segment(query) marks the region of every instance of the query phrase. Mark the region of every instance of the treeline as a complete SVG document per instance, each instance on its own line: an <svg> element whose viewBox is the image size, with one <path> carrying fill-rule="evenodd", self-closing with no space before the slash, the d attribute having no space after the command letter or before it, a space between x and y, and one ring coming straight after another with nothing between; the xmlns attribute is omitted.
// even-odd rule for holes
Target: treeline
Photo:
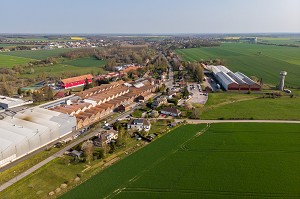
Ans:
<svg viewBox="0 0 300 199"><path fill-rule="evenodd" d="M221 43L219 41L208 39L202 39L190 38L192 39L186 38L182 38L180 39L175 39L163 40L165 41L161 42L161 46L165 46L169 48L171 50L186 48L191 48L208 47L215 47L220 46Z"/></svg>
<svg viewBox="0 0 300 199"><path fill-rule="evenodd" d="M76 59L86 57L94 57L99 60L105 60L107 61L106 66L105 65L106 70L113 70L113 67L117 65L126 64L136 63L137 64L144 64L149 60L150 60L154 53L153 50L149 49L147 45L126 45L128 46L109 47L97 49L93 48L85 49L81 49L68 52L62 54L63 57L70 59Z"/></svg>
<svg viewBox="0 0 300 199"><path fill-rule="evenodd" d="M183 65L196 80L202 83L204 78L204 69L201 65L200 63L187 62L183 62Z"/></svg>
<svg viewBox="0 0 300 199"><path fill-rule="evenodd" d="M258 44L267 45L277 46L292 47L300 47L300 45L298 44L279 44L269 43L261 42L257 42Z"/></svg>

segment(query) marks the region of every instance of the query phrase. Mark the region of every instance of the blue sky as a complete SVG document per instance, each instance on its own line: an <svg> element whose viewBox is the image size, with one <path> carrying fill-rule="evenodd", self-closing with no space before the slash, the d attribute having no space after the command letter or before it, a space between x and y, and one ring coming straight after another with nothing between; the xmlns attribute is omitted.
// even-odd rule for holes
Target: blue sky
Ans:
<svg viewBox="0 0 300 199"><path fill-rule="evenodd" d="M0 33L241 33L264 32L300 32L300 0L193 0L80 0L0 0Z"/></svg>

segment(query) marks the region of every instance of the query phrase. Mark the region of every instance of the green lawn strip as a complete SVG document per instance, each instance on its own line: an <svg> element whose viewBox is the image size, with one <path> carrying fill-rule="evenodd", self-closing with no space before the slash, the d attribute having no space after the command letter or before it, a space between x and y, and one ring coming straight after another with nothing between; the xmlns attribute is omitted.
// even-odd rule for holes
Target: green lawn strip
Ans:
<svg viewBox="0 0 300 199"><path fill-rule="evenodd" d="M58 151L60 149L54 148L49 149L51 150L46 150L34 155L10 168L0 173L0 184L2 184L8 181L18 175L22 173L38 163L44 160Z"/></svg>
<svg viewBox="0 0 300 199"><path fill-rule="evenodd" d="M247 119L270 120L300 120L300 98L281 97L275 99L265 98L255 99L244 101L238 101L231 103L226 104L213 107L209 107L201 114L201 119Z"/></svg>

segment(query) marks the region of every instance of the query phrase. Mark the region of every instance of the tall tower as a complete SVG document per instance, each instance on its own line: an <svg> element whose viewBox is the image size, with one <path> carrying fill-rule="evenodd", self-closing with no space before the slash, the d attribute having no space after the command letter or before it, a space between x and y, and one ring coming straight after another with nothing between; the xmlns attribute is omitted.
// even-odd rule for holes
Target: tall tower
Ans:
<svg viewBox="0 0 300 199"><path fill-rule="evenodd" d="M285 71L281 71L280 74L280 79L279 90L283 91L282 90L284 89L284 85L285 77L287 74L287 72Z"/></svg>

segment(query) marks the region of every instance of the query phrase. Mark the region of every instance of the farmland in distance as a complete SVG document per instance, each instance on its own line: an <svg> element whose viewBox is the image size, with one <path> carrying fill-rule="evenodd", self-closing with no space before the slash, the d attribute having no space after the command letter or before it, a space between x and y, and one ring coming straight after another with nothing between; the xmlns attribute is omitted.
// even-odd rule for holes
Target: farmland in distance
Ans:
<svg viewBox="0 0 300 199"><path fill-rule="evenodd" d="M300 86L300 78L299 80L300 72L300 48L293 47L277 46L242 43L222 43L220 47L207 47L199 48L179 49L175 51L184 61L196 61L216 59L221 59L225 65L233 71L239 71L244 73L249 76L255 76L260 79L261 77L264 83L268 83L273 85L277 85L279 81L279 75L280 71L284 70L288 72L286 79L286 86L297 88Z"/></svg>

